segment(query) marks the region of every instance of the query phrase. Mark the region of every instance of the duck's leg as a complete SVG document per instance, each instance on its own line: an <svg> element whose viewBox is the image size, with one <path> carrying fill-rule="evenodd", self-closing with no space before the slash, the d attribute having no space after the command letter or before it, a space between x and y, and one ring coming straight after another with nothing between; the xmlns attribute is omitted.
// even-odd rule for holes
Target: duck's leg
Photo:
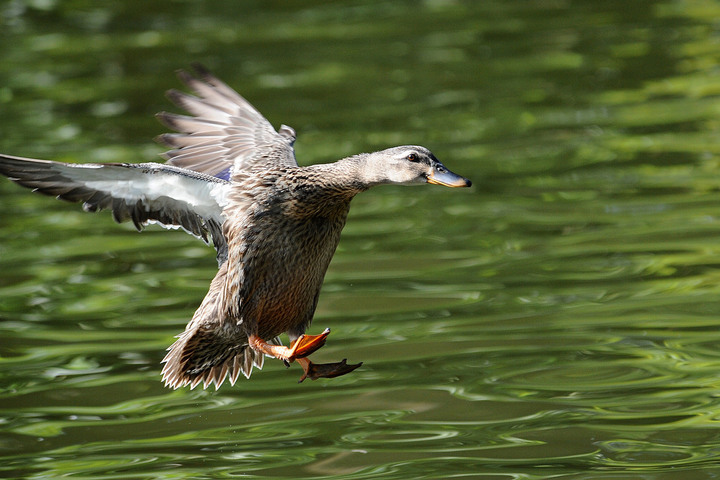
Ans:
<svg viewBox="0 0 720 480"><path fill-rule="evenodd" d="M324 345L330 332L330 328L326 328L321 335L301 335L288 347L270 344L266 342L256 335L249 335L248 342L251 348L255 350L282 360L289 363L297 359L305 357L313 353Z"/></svg>
<svg viewBox="0 0 720 480"><path fill-rule="evenodd" d="M313 380L320 378L331 378L343 375L351 372L361 366L363 362L348 365L345 358L341 362L322 364L316 364L305 358L296 358L296 361L300 364L304 371L304 373L298 381L299 384L307 378L311 378Z"/></svg>
<svg viewBox="0 0 720 480"><path fill-rule="evenodd" d="M316 364L305 358L323 346L331 330L327 328L319 335L301 335L288 347L270 344L255 335L250 335L248 339L249 346L255 350L282 360L288 364L297 360L304 372L298 383L308 378L315 380L319 378L331 378L343 375L351 372L362 365L362 363L348 365L345 358L341 362L322 364Z"/></svg>

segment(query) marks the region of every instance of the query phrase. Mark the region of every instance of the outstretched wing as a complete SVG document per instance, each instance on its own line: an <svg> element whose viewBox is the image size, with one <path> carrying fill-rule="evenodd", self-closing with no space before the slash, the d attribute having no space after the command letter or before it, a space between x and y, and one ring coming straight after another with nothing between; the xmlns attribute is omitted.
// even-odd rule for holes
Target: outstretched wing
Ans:
<svg viewBox="0 0 720 480"><path fill-rule="evenodd" d="M167 94L170 100L194 116L187 116L161 112L157 116L166 126L181 133L160 135L157 140L173 148L164 154L167 164L203 173L229 181L233 174L267 166L297 166L293 148L295 133L293 129L284 125L276 132L267 119L239 94L200 65L194 65L198 79L184 71L178 73L179 77L197 96L171 89Z"/></svg>
<svg viewBox="0 0 720 480"><path fill-rule="evenodd" d="M194 171L157 163L127 164L75 164L0 155L0 173L17 183L38 192L69 201L83 202L85 211L112 210L113 218L118 222L131 220L139 231L148 223L158 223L167 228L181 228L209 243L209 234L218 253L218 262L222 263L227 257L227 243L222 233L223 213L231 182Z"/></svg>

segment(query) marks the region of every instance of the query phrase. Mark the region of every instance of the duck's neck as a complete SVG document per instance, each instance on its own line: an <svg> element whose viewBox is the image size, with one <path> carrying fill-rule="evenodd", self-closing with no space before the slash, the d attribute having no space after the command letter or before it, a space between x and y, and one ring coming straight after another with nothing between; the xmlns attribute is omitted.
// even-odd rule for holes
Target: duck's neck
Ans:
<svg viewBox="0 0 720 480"><path fill-rule="evenodd" d="M379 183L377 180L368 176L366 167L368 154L362 154L342 159L335 162L323 164L316 164L304 168L311 172L318 177L318 185L339 194L346 195L351 197Z"/></svg>
<svg viewBox="0 0 720 480"><path fill-rule="evenodd" d="M362 192L373 186L387 183L387 177L373 167L372 157L373 153L363 153L345 158L335 163L336 166L344 172L344 176L349 183L349 186L357 188Z"/></svg>

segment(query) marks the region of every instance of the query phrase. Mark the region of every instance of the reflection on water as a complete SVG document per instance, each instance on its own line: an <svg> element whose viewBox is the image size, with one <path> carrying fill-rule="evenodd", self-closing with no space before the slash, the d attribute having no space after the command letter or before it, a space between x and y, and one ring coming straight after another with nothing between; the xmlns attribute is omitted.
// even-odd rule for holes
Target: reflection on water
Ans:
<svg viewBox="0 0 720 480"><path fill-rule="evenodd" d="M147 161L159 151L148 139L162 131L151 114L170 107L160 93L179 84L169 73L200 59L254 102L277 125L284 121L298 130L297 154L302 164L402 143L425 143L451 168L474 180L472 191L384 187L359 196L325 283L313 331L332 326L334 334L317 358L366 362L351 376L296 385L297 373L271 361L249 381L215 391L166 390L158 380L163 351L194 311L215 271L213 252L186 235L150 228L140 236L129 227L0 182L0 386L0 470L7 478L426 478L701 479L715 475L720 447L718 423L720 274L718 268L718 94L717 5L713 2L396 2L381 4L348 1L276 7L217 1L181 4L146 2L141 10L122 3L71 8L59 2L9 2L0 17L10 41L0 53L1 152L71 161Z"/></svg>

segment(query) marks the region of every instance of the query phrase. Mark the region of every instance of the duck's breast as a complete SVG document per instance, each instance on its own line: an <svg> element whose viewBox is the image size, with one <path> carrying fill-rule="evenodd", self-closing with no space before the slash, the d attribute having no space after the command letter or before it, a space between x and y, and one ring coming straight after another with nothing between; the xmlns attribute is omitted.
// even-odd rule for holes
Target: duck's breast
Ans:
<svg viewBox="0 0 720 480"><path fill-rule="evenodd" d="M294 336L303 332L312 319L325 273L336 249L349 209L349 199L340 199L295 189L275 194L252 214L245 236L245 251L243 261L244 278L240 301L240 311L247 329L263 338L268 339L288 331Z"/></svg>

